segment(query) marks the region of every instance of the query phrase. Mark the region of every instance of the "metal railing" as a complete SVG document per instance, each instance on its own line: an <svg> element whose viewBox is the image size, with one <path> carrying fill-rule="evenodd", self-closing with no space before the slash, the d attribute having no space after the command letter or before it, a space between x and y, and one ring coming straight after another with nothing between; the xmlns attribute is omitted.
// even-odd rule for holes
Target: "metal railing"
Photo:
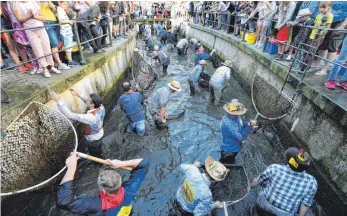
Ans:
<svg viewBox="0 0 347 216"><path fill-rule="evenodd" d="M230 24L231 16L237 17L237 16L229 13L225 14L220 13L216 12L208 12L204 11L202 14L202 24L199 17L198 12L193 12L193 23L198 25L211 27L216 30L221 30L219 29L225 26L227 34L230 27L236 28L235 27L239 28L240 33L242 36L241 40L245 41L245 35L250 32L248 29L241 27L241 24ZM300 52L308 53L310 52L301 47L308 46L303 42L301 46L299 43L298 47L287 42L282 42L270 37L270 32L273 28L274 23L278 20L271 19L267 28L264 35L258 32L257 37L261 36L265 38L264 46L262 51L266 53L266 47L269 39L275 40L278 44L282 44L286 46L291 47ZM342 30L329 28L322 26L319 27L315 26L307 26L299 24L297 25L305 28L316 29L321 32L325 32L331 31L340 32L347 35L347 30ZM314 52L313 57L323 60L330 63L335 64L341 67L346 68L346 66L340 64L315 54ZM229 22L224 23L220 20L223 15L227 16L226 20ZM258 18L252 17L256 22L254 23L255 27L257 24ZM208 13L208 20L206 17ZM196 21L198 16L198 22ZM245 32L242 35L241 32ZM189 14L188 17L189 19Z"/></svg>
<svg viewBox="0 0 347 216"><path fill-rule="evenodd" d="M96 20L91 19L93 20L82 20L74 21L72 25L74 36L75 37L78 48L80 59L80 64L82 65L86 64L86 61L83 53L82 46L84 44L97 40L106 36L108 36L108 47L112 47L113 34L113 30L111 25L108 25L108 32L92 39L81 42L80 36L78 32L78 25L79 23L88 22L92 22ZM64 47L64 49L59 50L56 52L51 52L50 54L38 57L34 59L30 59L27 61L22 61L20 64L4 68L2 71L9 70L28 63L39 60L40 59L57 53L64 52L68 49L71 49L77 45L75 44L72 46L68 47ZM33 27L29 27L17 29L2 30L0 33L11 33L17 31L21 31L32 30L41 28L54 27L58 27L62 24L57 23L57 24L44 25L40 26ZM124 16L122 21L120 21L120 25L122 22L123 31L125 35L126 32L127 25L129 28L131 23L131 19L130 14ZM2 92L7 95L6 91L2 87ZM126 23L126 22L130 20L130 23ZM7 103L11 102L8 99ZM1 101L4 102L6 101Z"/></svg>

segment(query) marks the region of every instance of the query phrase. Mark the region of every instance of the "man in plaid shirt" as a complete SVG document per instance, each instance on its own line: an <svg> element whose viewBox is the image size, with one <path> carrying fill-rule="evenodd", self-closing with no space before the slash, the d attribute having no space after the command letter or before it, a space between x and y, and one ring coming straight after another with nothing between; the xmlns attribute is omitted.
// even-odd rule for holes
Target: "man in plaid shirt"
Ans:
<svg viewBox="0 0 347 216"><path fill-rule="evenodd" d="M316 179L304 171L310 166L310 160L307 153L295 148L289 148L284 155L288 164L286 165L273 164L266 168L266 170L254 179L251 186L254 187L260 185L264 187L257 200L257 208L276 215L285 216L294 216L299 209L299 216L304 216L307 212L309 208L313 203L314 197L318 187Z"/></svg>

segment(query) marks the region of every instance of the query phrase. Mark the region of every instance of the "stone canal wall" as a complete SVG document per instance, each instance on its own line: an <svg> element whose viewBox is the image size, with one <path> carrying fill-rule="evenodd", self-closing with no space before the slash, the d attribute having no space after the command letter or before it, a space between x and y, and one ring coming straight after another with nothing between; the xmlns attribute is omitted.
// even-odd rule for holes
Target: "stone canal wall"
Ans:
<svg viewBox="0 0 347 216"><path fill-rule="evenodd" d="M39 89L34 89L37 93L33 96L28 98L16 98L17 101L22 100L20 104L12 107L1 113L2 114L1 127L4 130L27 105L30 101L37 101L49 105L50 107L57 108L57 106L55 102L51 100L48 88L60 94L63 99L74 112L83 113L86 111L87 107L80 99L71 95L70 88L76 89L82 93L85 93L87 96L92 93L99 93L103 98L104 104L106 107L109 100L117 100L113 98L119 91L121 81L125 75L125 71L129 68L133 51L136 44L136 37L135 34L120 43L113 44L113 47L107 48L107 52L100 54L90 54L87 58L87 64L79 67L77 71L72 73L71 75L62 79L61 77L53 76L49 79L53 79L53 84Z"/></svg>
<svg viewBox="0 0 347 216"><path fill-rule="evenodd" d="M289 116L285 118L285 123L290 129L296 119L299 122L291 133L299 143L292 144L302 146L309 150L310 154L318 165L318 169L325 181L334 192L347 205L347 184L347 105L342 106L335 103L307 83L302 83L302 93L297 100L297 104ZM232 36L218 32L217 31L193 24L182 24L181 29L183 33L189 37L193 37L199 40L209 49L215 49L217 53L221 58L230 60L233 64L234 73L232 74L249 93L255 73L259 73L268 78L271 82L280 86L285 78L288 69L273 61L271 56L254 49ZM290 93L295 89L291 86L286 86Z"/></svg>

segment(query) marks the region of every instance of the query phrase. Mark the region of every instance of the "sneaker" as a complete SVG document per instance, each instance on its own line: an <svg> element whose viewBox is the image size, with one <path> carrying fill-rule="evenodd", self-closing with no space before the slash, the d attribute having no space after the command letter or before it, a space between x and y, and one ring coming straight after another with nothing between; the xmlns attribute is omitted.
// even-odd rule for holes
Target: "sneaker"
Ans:
<svg viewBox="0 0 347 216"><path fill-rule="evenodd" d="M61 74L61 71L54 67L51 67L50 71L58 74Z"/></svg>
<svg viewBox="0 0 347 216"><path fill-rule="evenodd" d="M34 69L33 65L29 63L26 63L25 66L27 69Z"/></svg>
<svg viewBox="0 0 347 216"><path fill-rule="evenodd" d="M63 63L62 64L58 66L58 70L66 70L70 69L70 67Z"/></svg>
<svg viewBox="0 0 347 216"><path fill-rule="evenodd" d="M276 60L282 60L283 58L283 54L279 54L276 58Z"/></svg>
<svg viewBox="0 0 347 216"><path fill-rule="evenodd" d="M44 73L44 70L41 68L36 69L34 68L32 72L31 70L31 74L36 74L34 73L39 74Z"/></svg>
<svg viewBox="0 0 347 216"><path fill-rule="evenodd" d="M68 66L74 67L75 66L79 66L81 65L77 62L73 60L72 60L68 62Z"/></svg>
<svg viewBox="0 0 347 216"><path fill-rule="evenodd" d="M27 72L27 68L26 68L22 65L21 64L18 68L18 71L21 73L26 73Z"/></svg>
<svg viewBox="0 0 347 216"><path fill-rule="evenodd" d="M47 69L45 70L44 71L44 76L47 78L51 77L51 75Z"/></svg>
<svg viewBox="0 0 347 216"><path fill-rule="evenodd" d="M285 60L290 61L292 60L291 54L290 56L289 54Z"/></svg>
<svg viewBox="0 0 347 216"><path fill-rule="evenodd" d="M347 81L345 82L337 82L337 84L336 85L341 88L347 91Z"/></svg>
<svg viewBox="0 0 347 216"><path fill-rule="evenodd" d="M315 73L316 76L323 76L327 75L327 72L323 70L320 71Z"/></svg>
<svg viewBox="0 0 347 216"><path fill-rule="evenodd" d="M87 48L91 51L94 51L92 47L90 46Z"/></svg>
<svg viewBox="0 0 347 216"><path fill-rule="evenodd" d="M327 80L329 81L325 82L325 86L329 89L333 89L331 90L335 89L335 83L337 83L333 80Z"/></svg>

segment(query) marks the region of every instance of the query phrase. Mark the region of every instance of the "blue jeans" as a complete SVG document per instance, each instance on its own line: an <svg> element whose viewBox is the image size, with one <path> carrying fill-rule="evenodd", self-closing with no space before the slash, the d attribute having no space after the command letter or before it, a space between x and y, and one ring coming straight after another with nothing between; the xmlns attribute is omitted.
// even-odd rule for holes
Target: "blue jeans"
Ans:
<svg viewBox="0 0 347 216"><path fill-rule="evenodd" d="M222 12L221 19L221 28L222 30L226 30L227 26L228 14L230 13L226 11L224 12Z"/></svg>
<svg viewBox="0 0 347 216"><path fill-rule="evenodd" d="M263 193L261 192L258 197L257 201L257 205L262 209L268 212L278 216L292 216L296 215L294 213L290 213L278 208L274 206L266 200L266 199Z"/></svg>
<svg viewBox="0 0 347 216"><path fill-rule="evenodd" d="M329 77L329 80L336 80L336 79L339 74L340 78L340 82L346 82L347 80L347 76L346 69L334 64L334 65L331 70ZM347 60L347 36L346 36L343 42L342 48L339 55L335 60L334 63L339 63L337 64L343 65Z"/></svg>
<svg viewBox="0 0 347 216"><path fill-rule="evenodd" d="M51 48L57 48L59 44L59 40L57 32L57 28L60 26L53 26L51 27L46 27L46 30L49 37ZM50 25L57 24L57 22L55 21L43 21L44 25Z"/></svg>
<svg viewBox="0 0 347 216"><path fill-rule="evenodd" d="M134 123L130 122L127 127L127 132L132 132L135 128L137 133L137 134L141 136L143 136L145 132L145 120L142 120Z"/></svg>

